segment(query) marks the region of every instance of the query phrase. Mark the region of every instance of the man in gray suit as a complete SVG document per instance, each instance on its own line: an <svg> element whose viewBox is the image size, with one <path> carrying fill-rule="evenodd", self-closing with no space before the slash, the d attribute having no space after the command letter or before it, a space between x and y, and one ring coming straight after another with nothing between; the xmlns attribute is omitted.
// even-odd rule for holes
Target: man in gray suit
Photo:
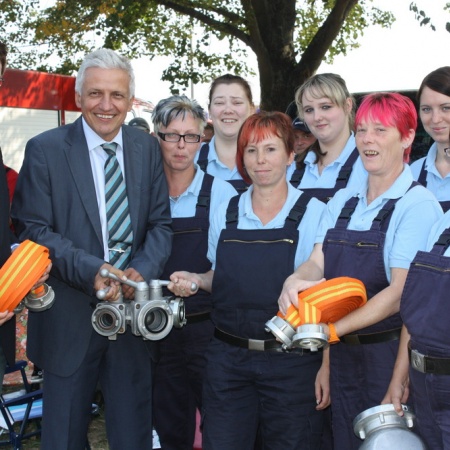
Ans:
<svg viewBox="0 0 450 450"><path fill-rule="evenodd" d="M53 264L50 282L56 294L55 305L45 312L30 313L28 328L28 357L45 370L42 449L85 449L90 406L98 380L104 396L107 434L111 449L152 449L151 405L153 344L127 331L112 341L96 333L91 324L91 316L97 302L94 292L109 287L106 300L116 299L119 284L99 275L104 266L120 277L125 276L134 281L149 281L159 277L171 250L170 212L167 187L163 172L159 147L155 138L131 127L122 126L127 113L131 108L134 95L134 74L129 61L110 50L100 49L87 56L79 69L75 89L76 100L82 111L82 117L72 124L42 133L28 142L16 190L12 213L14 223L21 239L28 238L49 247ZM125 185L131 228L130 237L112 242L109 221L106 166L110 155L103 145L112 143ZM124 267L120 260L112 267L115 256L129 255ZM124 297L133 298L133 289L124 286Z"/></svg>

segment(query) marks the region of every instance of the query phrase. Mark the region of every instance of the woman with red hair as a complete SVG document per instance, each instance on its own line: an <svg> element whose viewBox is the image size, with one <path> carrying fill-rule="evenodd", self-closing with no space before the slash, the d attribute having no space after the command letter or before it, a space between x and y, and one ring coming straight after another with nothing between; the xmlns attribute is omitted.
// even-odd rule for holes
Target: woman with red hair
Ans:
<svg viewBox="0 0 450 450"><path fill-rule="evenodd" d="M292 303L296 306L298 293L326 279L344 276L360 279L365 285L369 302L333 324L323 325L334 345L329 348L330 366L330 378L333 436L336 450L358 449L362 442L353 434L352 421L359 413L380 403L388 387L397 352L402 323L399 315L400 299L410 264L417 250L424 248L430 228L443 214L437 201L429 191L414 181L409 167L403 160L413 140L418 117L413 104L408 98L396 93L379 93L366 96L356 114L356 143L360 157L368 174L368 181L358 189L342 189L330 200L319 227L313 252L307 262L303 264L285 281L279 301L280 309L284 314Z"/></svg>
<svg viewBox="0 0 450 450"><path fill-rule="evenodd" d="M170 288L176 295L187 296L193 282L206 291L212 292L215 333L208 350L203 395L203 449L252 450L259 425L264 449L319 449L323 423L322 410L329 404L328 373L321 371L322 353L305 351L286 353L272 335L265 331L265 323L278 312L277 300L285 279L299 265L308 258L324 206L318 199L312 199L286 181L286 169L293 161L294 136L290 118L281 112L259 112L246 119L238 134L236 162L239 173L250 186L247 191L219 207L210 225L208 257L212 263L212 270L203 274L176 272L172 274Z"/></svg>

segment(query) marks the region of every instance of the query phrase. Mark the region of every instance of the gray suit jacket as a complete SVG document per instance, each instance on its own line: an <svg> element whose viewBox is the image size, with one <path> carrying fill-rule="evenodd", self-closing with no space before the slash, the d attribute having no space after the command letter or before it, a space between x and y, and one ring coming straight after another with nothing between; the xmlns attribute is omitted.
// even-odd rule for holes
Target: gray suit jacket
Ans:
<svg viewBox="0 0 450 450"><path fill-rule="evenodd" d="M45 132L32 139L27 143L24 161L17 184L12 210L13 221L20 239L30 239L49 248L53 266L48 283L53 287L56 297L55 305L47 311L29 314L27 347L28 357L39 366L61 376L69 376L79 367L86 353L92 332L91 315L97 302L93 288L95 276L104 261L101 227L88 149L83 131L81 117L75 123ZM163 171L159 146L155 138L131 127L123 126L124 164L133 234L132 258L129 266L135 269L148 281L159 277L171 250L170 211L167 186Z"/></svg>

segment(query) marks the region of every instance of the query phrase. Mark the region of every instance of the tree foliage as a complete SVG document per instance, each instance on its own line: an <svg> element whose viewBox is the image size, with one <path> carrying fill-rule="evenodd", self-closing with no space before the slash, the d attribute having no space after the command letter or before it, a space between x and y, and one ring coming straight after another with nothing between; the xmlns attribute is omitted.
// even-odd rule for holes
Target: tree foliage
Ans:
<svg viewBox="0 0 450 450"><path fill-rule="evenodd" d="M232 72L246 76L252 71L247 62L250 51L256 55L261 87L261 106L266 109L284 110L293 97L295 88L315 72L323 61L332 62L334 57L358 47L358 41L368 26L375 25L389 27L395 19L391 13L374 8L371 0L129 0L56 0L52 6L41 9L38 0L7 0L0 3L0 26L5 29L12 52L10 60L12 66L69 74L74 74L83 55L95 48L103 46L117 50L131 58L163 55L171 57L171 64L163 71L163 79L171 82L174 92L187 88L190 83L208 82L217 75Z"/></svg>
<svg viewBox="0 0 450 450"><path fill-rule="evenodd" d="M415 16L415 18L420 24L420 26L429 26L433 31L437 31L435 26L431 21L431 19L424 10L420 9L419 8L415 2L410 3L410 11L414 12ZM445 26L446 30L450 33L450 22L447 22ZM444 10L450 11L450 3L447 3L445 7L444 6Z"/></svg>

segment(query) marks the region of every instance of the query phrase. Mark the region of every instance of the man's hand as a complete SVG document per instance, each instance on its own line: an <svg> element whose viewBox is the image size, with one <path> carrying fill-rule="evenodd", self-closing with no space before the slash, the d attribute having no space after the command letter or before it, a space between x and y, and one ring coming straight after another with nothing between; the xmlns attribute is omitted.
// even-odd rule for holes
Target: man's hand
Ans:
<svg viewBox="0 0 450 450"><path fill-rule="evenodd" d="M107 263L104 263L100 268L95 278L94 283L94 291L103 290L107 290L106 294L104 298L105 301L114 301L118 299L120 294L121 283L108 277L102 277L100 273L102 269L107 269L111 273L115 275L122 280L128 280L124 272L114 267Z"/></svg>
<svg viewBox="0 0 450 450"><path fill-rule="evenodd" d="M139 282L145 281L141 274L134 269L132 268L127 268L124 272L124 274L127 278L128 279L132 281ZM134 299L135 289L130 286L123 284L122 286L122 290L123 294L126 299L130 300Z"/></svg>

